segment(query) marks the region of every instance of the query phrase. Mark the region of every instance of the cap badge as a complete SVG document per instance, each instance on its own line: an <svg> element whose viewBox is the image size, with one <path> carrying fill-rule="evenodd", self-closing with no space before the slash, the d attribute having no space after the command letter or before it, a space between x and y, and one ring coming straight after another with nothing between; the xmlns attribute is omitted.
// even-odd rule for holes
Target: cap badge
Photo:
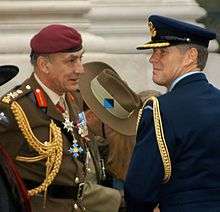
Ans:
<svg viewBox="0 0 220 212"><path fill-rule="evenodd" d="M156 29L153 24L152 22L148 22L148 26L151 37L155 37L157 33Z"/></svg>

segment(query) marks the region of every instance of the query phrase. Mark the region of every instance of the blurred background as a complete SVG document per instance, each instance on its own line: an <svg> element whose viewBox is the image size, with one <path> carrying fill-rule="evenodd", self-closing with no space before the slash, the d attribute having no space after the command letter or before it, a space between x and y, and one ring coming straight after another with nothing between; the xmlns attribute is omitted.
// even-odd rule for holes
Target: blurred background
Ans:
<svg viewBox="0 0 220 212"><path fill-rule="evenodd" d="M200 6L205 9L207 13L206 16L203 17L198 19L198 22L202 23L210 29L216 32L217 34L217 38L218 44L220 41L220 1L218 0L197 0L197 1L199 5ZM218 48L218 52L220 52L220 48Z"/></svg>

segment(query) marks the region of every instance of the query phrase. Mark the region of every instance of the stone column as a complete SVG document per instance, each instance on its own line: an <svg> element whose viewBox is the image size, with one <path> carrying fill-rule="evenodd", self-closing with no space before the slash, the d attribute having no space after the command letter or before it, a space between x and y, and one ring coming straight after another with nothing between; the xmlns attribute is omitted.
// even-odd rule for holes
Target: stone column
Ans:
<svg viewBox="0 0 220 212"><path fill-rule="evenodd" d="M32 68L29 62L29 57L30 51L29 42L31 37L44 26L54 23L58 24L60 23L74 26L82 32L84 40L86 40L85 45L89 49L91 48L89 44L91 40L99 44L99 39L95 36L93 36L86 32L89 27L89 21L85 15L86 15L91 8L91 4L89 0L58 0L54 1L46 0L39 1L35 0L12 0L10 1L0 0L0 63L1 65L6 64L14 64L19 66L20 70L19 74L13 80L2 87L0 93L2 94L15 85L20 83L31 74Z"/></svg>

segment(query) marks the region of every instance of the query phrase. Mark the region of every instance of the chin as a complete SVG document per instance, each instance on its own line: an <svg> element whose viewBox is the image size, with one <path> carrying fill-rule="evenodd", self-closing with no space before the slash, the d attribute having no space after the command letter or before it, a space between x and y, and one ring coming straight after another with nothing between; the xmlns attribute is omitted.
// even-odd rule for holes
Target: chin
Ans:
<svg viewBox="0 0 220 212"><path fill-rule="evenodd" d="M153 82L157 84L158 84L158 79L157 78L153 76L152 79Z"/></svg>
<svg viewBox="0 0 220 212"><path fill-rule="evenodd" d="M152 81L156 84L160 86L163 86L163 84L160 80L156 79L153 78Z"/></svg>
<svg viewBox="0 0 220 212"><path fill-rule="evenodd" d="M74 91L79 90L79 85L78 84L76 85L70 86L70 89L67 90Z"/></svg>

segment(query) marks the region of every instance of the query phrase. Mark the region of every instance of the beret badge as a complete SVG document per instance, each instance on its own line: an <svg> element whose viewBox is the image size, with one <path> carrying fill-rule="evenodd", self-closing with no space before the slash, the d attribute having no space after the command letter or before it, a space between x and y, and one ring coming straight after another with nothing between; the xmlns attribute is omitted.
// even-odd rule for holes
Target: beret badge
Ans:
<svg viewBox="0 0 220 212"><path fill-rule="evenodd" d="M147 23L148 25L149 30L151 37L155 37L157 33L156 29L151 21Z"/></svg>

